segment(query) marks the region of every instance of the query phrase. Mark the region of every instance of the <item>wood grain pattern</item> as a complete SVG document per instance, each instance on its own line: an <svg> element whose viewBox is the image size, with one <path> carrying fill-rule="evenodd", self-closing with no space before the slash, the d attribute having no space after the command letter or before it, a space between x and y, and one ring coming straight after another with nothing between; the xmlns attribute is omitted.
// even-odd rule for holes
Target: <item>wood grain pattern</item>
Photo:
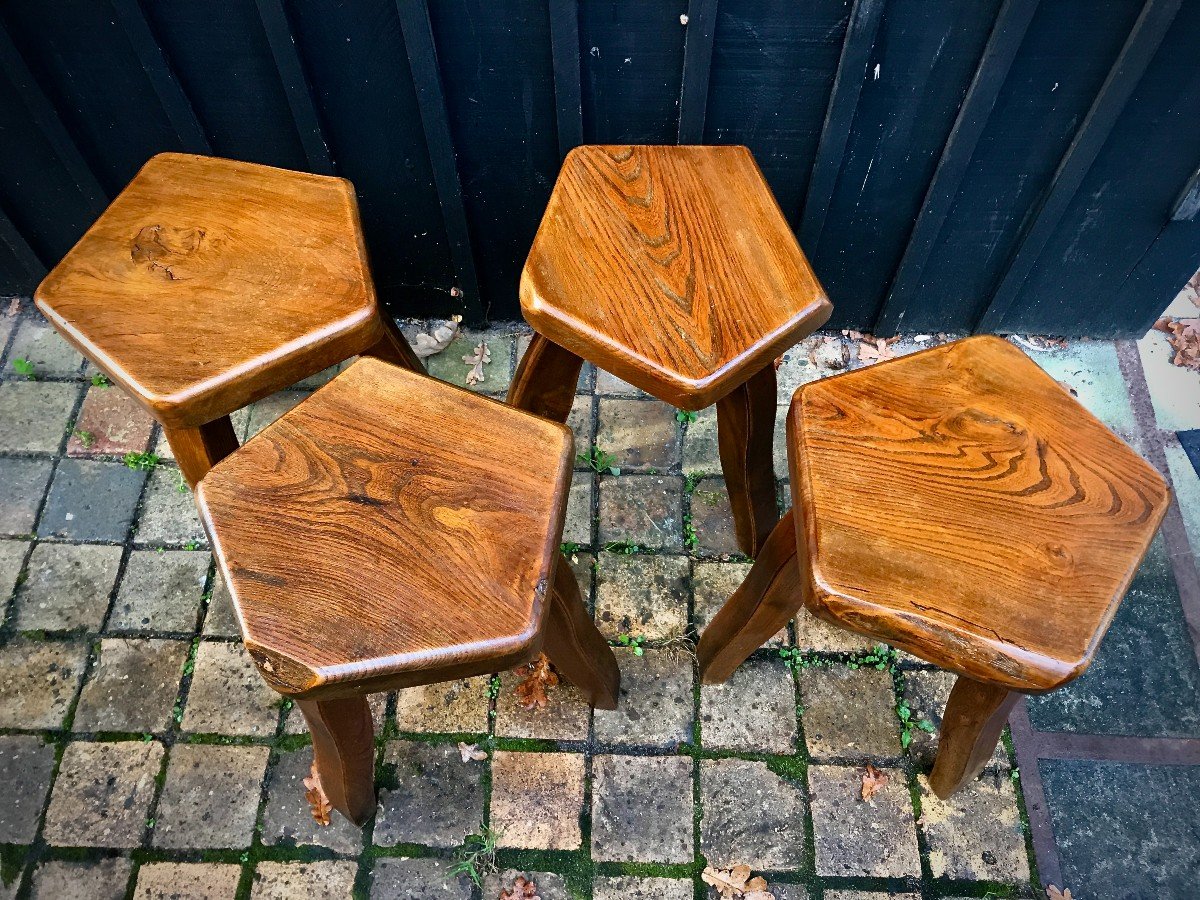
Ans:
<svg viewBox="0 0 1200 900"><path fill-rule="evenodd" d="M1161 476L1013 345L996 337L975 337L803 386L794 398L788 420L788 444L799 539L810 559L815 612L835 623L892 643L947 669L987 683L1026 692L1048 691L1069 681L1086 669L1165 512L1169 494Z"/></svg>
<svg viewBox="0 0 1200 900"><path fill-rule="evenodd" d="M240 446L229 415L223 416L210 422L194 428L164 428L164 433L184 477L193 489L215 464L234 452Z"/></svg>
<svg viewBox="0 0 1200 900"><path fill-rule="evenodd" d="M561 674L579 689L590 705L599 709L616 710L619 698L620 674L615 655L605 639L596 627L582 599L576 578L567 561L561 555L556 569L547 616L544 651Z"/></svg>
<svg viewBox="0 0 1200 900"><path fill-rule="evenodd" d="M214 468L198 487L197 502L237 610L248 649L266 680L280 693L322 700L495 671L524 662L541 648L546 596L558 556L574 446L569 429L451 386L364 357Z"/></svg>
<svg viewBox="0 0 1200 900"><path fill-rule="evenodd" d="M506 402L515 407L555 421L565 423L570 414L583 361L581 358L535 332L519 363L508 391Z"/></svg>
<svg viewBox="0 0 1200 900"><path fill-rule="evenodd" d="M520 280L523 315L538 333L657 397L685 409L698 410L715 402L828 319L832 308L751 155L745 147L584 146L568 153Z"/></svg>
<svg viewBox="0 0 1200 900"><path fill-rule="evenodd" d="M748 380L734 389L717 403L718 450L730 500L737 542L743 553L752 558L756 557L779 519L772 449L776 413L777 385L775 367L768 363Z"/></svg>
<svg viewBox="0 0 1200 900"><path fill-rule="evenodd" d="M943 715L937 755L930 777L931 787L940 798L946 798L977 775L992 755L1004 729L1011 709L1021 697L1019 693L961 676L954 683Z"/></svg>
<svg viewBox="0 0 1200 900"><path fill-rule="evenodd" d="M69 341L171 428L194 428L369 348L388 336L379 314L367 265L354 189L344 180L201 156L167 153L153 156L34 293L38 307Z"/></svg>
<svg viewBox="0 0 1200 900"><path fill-rule="evenodd" d="M313 742L314 766L319 777L319 788L332 807L356 825L362 825L376 809L374 783L374 729L369 705L365 697L349 697L335 700L298 700L297 704L308 726Z"/></svg>

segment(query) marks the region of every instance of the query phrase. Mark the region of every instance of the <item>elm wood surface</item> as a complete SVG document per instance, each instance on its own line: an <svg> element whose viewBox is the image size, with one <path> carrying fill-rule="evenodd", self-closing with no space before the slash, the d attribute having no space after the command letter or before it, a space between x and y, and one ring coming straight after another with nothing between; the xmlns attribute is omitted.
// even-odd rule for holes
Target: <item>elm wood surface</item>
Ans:
<svg viewBox="0 0 1200 900"><path fill-rule="evenodd" d="M567 154L522 274L520 292L523 315L537 333L678 408L696 411L714 403L827 320L833 310L752 156L746 147L642 146L582 146Z"/></svg>
<svg viewBox="0 0 1200 900"><path fill-rule="evenodd" d="M1018 349L998 338L976 337L803 386L793 398L787 425L794 510L773 531L747 579L707 628L697 648L703 682L721 682L804 603L816 616L890 643L960 675L947 708L932 787L944 797L976 774L988 757L1019 694L1049 692L1086 670L1164 514L1170 496L1161 477Z"/></svg>
<svg viewBox="0 0 1200 900"><path fill-rule="evenodd" d="M352 185L344 180L207 157L164 152L151 159L34 292L37 306L69 341L137 399L168 429L195 428L356 354L370 352L421 371L393 324L379 316Z"/></svg>
<svg viewBox="0 0 1200 900"><path fill-rule="evenodd" d="M653 395L682 409L697 410L717 402L720 453L741 550L754 557L778 517L770 449L777 396L772 361L786 349L821 326L833 311L747 147L584 146L568 153L520 280L522 311L537 333L519 367L507 397L512 405L565 422L580 366L585 358Z"/></svg>
<svg viewBox="0 0 1200 900"><path fill-rule="evenodd" d="M298 700L297 704L312 735L314 759L313 769L319 780L316 788L327 800L331 806L356 825L362 825L373 813L377 805L374 788L374 729L370 707L365 697L350 697L332 700Z"/></svg>

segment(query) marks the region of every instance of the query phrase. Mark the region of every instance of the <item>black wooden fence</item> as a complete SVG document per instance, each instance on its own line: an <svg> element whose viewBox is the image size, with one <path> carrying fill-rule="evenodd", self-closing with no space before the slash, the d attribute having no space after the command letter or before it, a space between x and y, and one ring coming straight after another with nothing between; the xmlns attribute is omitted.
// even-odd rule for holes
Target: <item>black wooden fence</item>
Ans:
<svg viewBox="0 0 1200 900"><path fill-rule="evenodd" d="M0 292L27 293L150 154L166 149L200 152L349 177L357 186L380 293L397 314L516 318L518 274L564 152L578 143L745 143L754 151L836 305L834 325L876 330L985 330L1104 336L1140 334L1200 264L1200 0L224 0L0 0Z"/></svg>

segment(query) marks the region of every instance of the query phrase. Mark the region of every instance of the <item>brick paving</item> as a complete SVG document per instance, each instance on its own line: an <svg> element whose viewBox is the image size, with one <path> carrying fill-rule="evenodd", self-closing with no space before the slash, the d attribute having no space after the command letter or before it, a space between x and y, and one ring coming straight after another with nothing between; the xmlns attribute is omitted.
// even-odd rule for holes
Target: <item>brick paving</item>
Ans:
<svg viewBox="0 0 1200 900"><path fill-rule="evenodd" d="M0 776L9 794L0 810L0 897L365 897L493 900L521 874L536 879L543 900L706 897L702 867L745 863L766 877L777 899L1038 896L1044 883L1066 884L1082 900L1113 896L1186 896L1200 863L1195 801L1200 795L1200 593L1193 550L1200 547L1199 422L1185 398L1151 342L1084 342L1032 356L1173 480L1177 500L1091 671L1067 690L1017 706L1011 731L978 780L947 802L932 796L925 780L937 734L903 724L897 709L936 727L951 677L802 614L722 686L699 688L692 651L696 636L749 569L736 551L717 456L713 410L689 417L586 365L570 422L581 451L595 445L614 455L620 476L577 466L564 545L600 628L616 646L624 676L620 710L593 713L568 684L553 690L549 709L525 711L512 694L517 675L506 673L375 697L380 808L365 828L314 825L301 794L311 750L299 715L261 682L236 639L236 626L188 494L156 427L117 388L108 386L30 310L5 324L0 371ZM483 338L493 354L479 391L502 396L529 332L521 326L466 334L430 363L432 374L463 383L461 356ZM781 401L799 384L858 365L856 343L835 335L813 337L786 354L779 372ZM486 828L497 834L497 868L478 885L448 872L463 841ZM234 416L240 436L252 435L333 375L331 369ZM871 803L858 799L861 776L868 761L891 778ZM146 472L123 461L149 448L163 457ZM477 744L489 758L464 763L458 741ZM33 362L36 381L12 369L17 357ZM776 475L786 477L782 439L776 441Z"/></svg>

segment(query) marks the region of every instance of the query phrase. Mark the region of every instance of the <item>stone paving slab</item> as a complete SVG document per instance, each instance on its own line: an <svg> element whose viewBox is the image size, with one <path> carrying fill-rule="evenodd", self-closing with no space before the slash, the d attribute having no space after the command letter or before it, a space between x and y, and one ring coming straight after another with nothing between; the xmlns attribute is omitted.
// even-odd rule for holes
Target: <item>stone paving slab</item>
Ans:
<svg viewBox="0 0 1200 900"><path fill-rule="evenodd" d="M260 790L270 753L269 748L261 746L177 745L172 749L158 807L153 842L156 847L187 849L211 847L216 848L239 848L251 845L257 814Z"/></svg>
<svg viewBox="0 0 1200 900"><path fill-rule="evenodd" d="M354 861L336 860L309 862L260 862L255 870L251 895L252 900L324 900L331 897L351 897L358 864Z"/></svg>
<svg viewBox="0 0 1200 900"><path fill-rule="evenodd" d="M812 766L808 772L816 855L816 874L831 876L866 876L895 878L921 875L921 870L912 805L903 771L881 767L881 771L889 777L889 781L871 801L861 800L861 780L864 769L857 767Z"/></svg>
<svg viewBox="0 0 1200 900"><path fill-rule="evenodd" d="M132 862L126 858L117 857L87 861L49 860L40 864L34 872L32 877L31 900L121 900L125 897L132 870Z"/></svg>
<svg viewBox="0 0 1200 900"><path fill-rule="evenodd" d="M242 869L237 864L207 863L163 863L146 863L139 870L133 897L137 900L175 900L186 897L190 900L223 900L235 897Z"/></svg>
<svg viewBox="0 0 1200 900"><path fill-rule="evenodd" d="M0 844L24 844L32 842L43 806L50 787L55 760L55 747L36 736L28 735L0 736L0 783L6 786L6 801L0 808Z"/></svg>
<svg viewBox="0 0 1200 900"><path fill-rule="evenodd" d="M206 551L161 551L135 550L130 554L107 625L108 631L140 631L147 630L194 633L212 557Z"/></svg>
<svg viewBox="0 0 1200 900"><path fill-rule="evenodd" d="M392 741L387 744L383 764L389 786L381 788L373 842L381 846L393 846L399 843L417 843L432 847L446 848L459 846L467 835L478 832L484 819L485 795L483 780L485 768L475 762L464 762L456 745L403 741Z"/></svg>
<svg viewBox="0 0 1200 900"><path fill-rule="evenodd" d="M492 758L492 797L490 811L491 827L499 833L498 847L546 850L576 850L582 845L580 820L584 799L586 760L581 753L516 753L496 750Z"/></svg>
<svg viewBox="0 0 1200 900"><path fill-rule="evenodd" d="M437 858L409 858L387 857L377 859L372 870L370 900L472 900L472 882L465 876L452 876L449 872L451 863L446 860Z"/></svg>
<svg viewBox="0 0 1200 900"><path fill-rule="evenodd" d="M44 382L0 381L0 421L6 424L0 431L0 452L55 453L64 441L70 417L80 391L79 387L73 384Z"/></svg>
<svg viewBox="0 0 1200 900"><path fill-rule="evenodd" d="M686 650L668 650L646 649L638 656L632 648L616 648L615 652L621 672L621 684L618 708L614 710L595 710L594 729L596 740L604 744L653 747L669 749L691 740L694 722L694 658Z"/></svg>
<svg viewBox="0 0 1200 900"><path fill-rule="evenodd" d="M39 641L11 637L0 649L0 728L53 729L61 727L83 676L87 664L88 646L81 641Z"/></svg>
<svg viewBox="0 0 1200 900"><path fill-rule="evenodd" d="M693 800L691 784L693 761L687 757L644 757L601 755L593 758L592 830L591 842L592 858L598 861L631 862L687 863L693 859Z"/></svg>
<svg viewBox="0 0 1200 900"><path fill-rule="evenodd" d="M64 545L41 543L35 547L29 559L26 578L17 594L15 605L15 624L22 630L64 630L86 629L97 631L104 620L112 590L116 582L122 554L120 547L89 545Z"/></svg>
<svg viewBox="0 0 1200 900"><path fill-rule="evenodd" d="M58 465L38 526L38 535L78 541L120 542L126 539L133 521L136 507L146 479L144 472L134 470L120 463L91 460L63 459Z"/></svg>
<svg viewBox="0 0 1200 900"><path fill-rule="evenodd" d="M147 450L154 426L154 419L128 394L119 388L111 386L93 386L88 389L67 445L68 456L114 455L123 456L127 453L142 453Z"/></svg>
<svg viewBox="0 0 1200 900"><path fill-rule="evenodd" d="M684 635L688 619L688 584L690 572L689 560L684 556L632 554L604 552L598 554L596 604L596 622L602 633L612 641L623 635L632 637L639 636L650 642L667 641Z"/></svg>
<svg viewBox="0 0 1200 900"><path fill-rule="evenodd" d="M781 660L752 658L738 668L727 682L717 685L702 685L700 711L702 742L705 748L748 752L765 751L783 754L793 754L798 737L796 697L792 673Z"/></svg>
<svg viewBox="0 0 1200 900"><path fill-rule="evenodd" d="M54 463L46 459L0 457L0 534L8 536L27 535L33 533L39 506L49 483Z"/></svg>
<svg viewBox="0 0 1200 900"><path fill-rule="evenodd" d="M62 846L131 848L141 845L164 753L163 744L156 742L126 742L116 743L95 743L75 742L67 745L46 815L44 838L51 844Z"/></svg>
<svg viewBox="0 0 1200 900"><path fill-rule="evenodd" d="M725 869L742 863L756 870L790 870L802 868L805 855L805 821L806 803L804 786L774 772L765 763L736 759L701 760L700 779L703 814L701 825L701 851L710 864Z"/></svg>
<svg viewBox="0 0 1200 900"><path fill-rule="evenodd" d="M360 852L364 841L364 833L340 816L333 817L328 827L321 827L314 821L304 793L303 779L310 774L312 755L310 748L302 748L294 751L282 752L272 760L266 783L267 797L262 813L261 841L264 845L288 848L310 845L323 847L339 853L352 854Z"/></svg>
<svg viewBox="0 0 1200 900"><path fill-rule="evenodd" d="M169 726L183 668L191 643L181 640L136 639L105 639L100 641L92 667L79 700L73 724L74 731L164 732Z"/></svg>

